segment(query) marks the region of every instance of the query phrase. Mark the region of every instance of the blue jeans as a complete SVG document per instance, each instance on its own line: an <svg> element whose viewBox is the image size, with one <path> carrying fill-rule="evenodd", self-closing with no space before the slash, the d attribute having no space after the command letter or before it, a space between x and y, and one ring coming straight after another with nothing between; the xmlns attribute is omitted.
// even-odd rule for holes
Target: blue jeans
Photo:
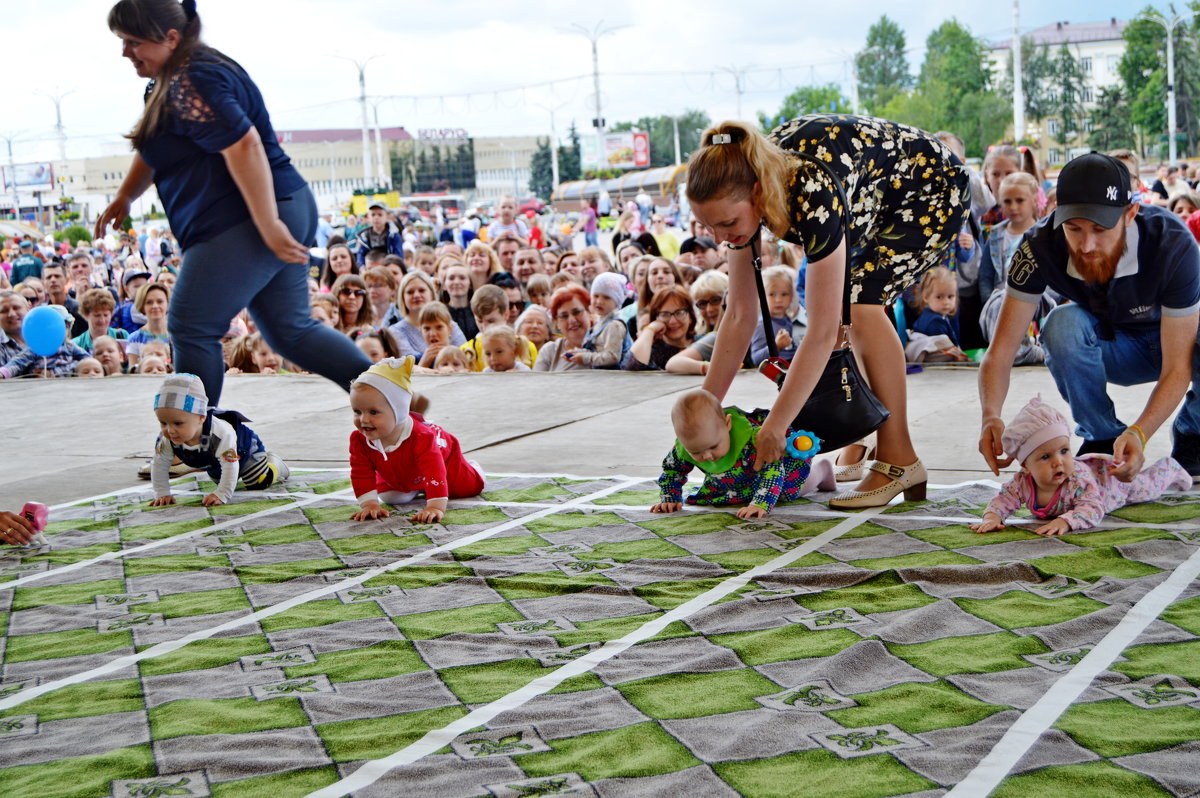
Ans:
<svg viewBox="0 0 1200 798"><path fill-rule="evenodd" d="M1141 331L1117 328L1111 341L1101 340L1099 319L1075 303L1056 307L1047 317L1042 328L1041 336L1047 364L1061 395L1067 402L1077 426L1076 433L1089 441L1114 439L1129 426L1117 419L1114 405L1107 393L1107 383L1128 386L1155 382L1159 379L1162 363L1160 335L1157 327ZM1193 353L1191 388L1173 424L1174 432L1195 436L1200 435L1200 346Z"/></svg>
<svg viewBox="0 0 1200 798"><path fill-rule="evenodd" d="M585 246L591 247L598 246L598 234L596 231L588 232L585 231Z"/></svg>
<svg viewBox="0 0 1200 798"><path fill-rule="evenodd" d="M221 341L235 315L245 306L271 349L303 369L321 374L348 391L350 382L373 364L345 335L313 319L310 314L307 265L282 263L266 245L251 220L246 221L186 250L171 301L168 319L176 370L200 376L211 406L219 404L225 369ZM280 216L298 242L312 242L318 217L314 198L307 187L277 201Z"/></svg>

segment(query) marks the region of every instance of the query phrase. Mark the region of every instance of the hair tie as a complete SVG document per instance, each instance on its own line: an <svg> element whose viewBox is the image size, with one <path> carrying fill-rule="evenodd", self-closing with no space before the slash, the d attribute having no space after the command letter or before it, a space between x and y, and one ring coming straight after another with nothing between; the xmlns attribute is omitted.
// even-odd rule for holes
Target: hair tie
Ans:
<svg viewBox="0 0 1200 798"><path fill-rule="evenodd" d="M727 144L732 143L732 138L731 134L725 133L719 133L713 135L711 138L711 144L714 145Z"/></svg>
<svg viewBox="0 0 1200 798"><path fill-rule="evenodd" d="M189 22L195 18L197 13L195 0L182 0L181 5L186 18Z"/></svg>

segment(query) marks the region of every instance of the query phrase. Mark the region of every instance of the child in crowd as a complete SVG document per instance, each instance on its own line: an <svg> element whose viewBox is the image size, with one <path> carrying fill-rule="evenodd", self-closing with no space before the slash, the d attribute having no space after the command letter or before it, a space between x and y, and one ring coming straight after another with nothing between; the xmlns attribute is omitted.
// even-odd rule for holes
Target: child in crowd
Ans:
<svg viewBox="0 0 1200 798"><path fill-rule="evenodd" d="M0 367L0 379L7 379L31 375L50 377L66 377L75 375L77 363L85 358L89 357L89 353L70 340L66 338L60 348L53 354L48 357L42 357L26 347ZM63 305L53 304L47 306L56 311L63 320L65 328L64 337L74 319Z"/></svg>
<svg viewBox="0 0 1200 798"><path fill-rule="evenodd" d="M313 296L310 302L311 308L310 315L327 326L336 327L339 317L339 307L337 302L331 294L325 293Z"/></svg>
<svg viewBox="0 0 1200 798"><path fill-rule="evenodd" d="M100 362L93 357L87 357L76 364L76 376L83 378L103 378L105 375L104 369Z"/></svg>
<svg viewBox="0 0 1200 798"><path fill-rule="evenodd" d="M124 352L117 340L110 336L105 335L94 339L92 343L92 355L102 364L106 376L118 376L125 373L126 367Z"/></svg>
<svg viewBox="0 0 1200 798"><path fill-rule="evenodd" d="M434 362L434 370L439 373L467 373L472 371L471 354L455 347L445 347L438 354Z"/></svg>
<svg viewBox="0 0 1200 798"><path fill-rule="evenodd" d="M1171 488L1186 490L1192 487L1193 479L1183 467L1172 458L1162 458L1144 469L1129 482L1121 482L1113 473L1115 464L1111 455L1089 454L1072 457L1067 421L1056 409L1042 402L1039 396L1031 400L1005 429L1002 439L1005 452L1022 466L1020 472L1002 487L1000 494L990 502L981 521L970 526L978 533L1004 529L1004 520L1023 506L1029 508L1034 518L1048 522L1033 530L1037 535L1054 536L1095 527L1107 513L1129 504L1154 500ZM1136 426L1130 428L1140 434Z"/></svg>
<svg viewBox="0 0 1200 798"><path fill-rule="evenodd" d="M516 371L532 371L529 366L519 360L520 351L527 348L528 342L520 336L508 324L499 324L490 327L480 334L482 355L487 365L481 370L486 373Z"/></svg>
<svg viewBox="0 0 1200 798"><path fill-rule="evenodd" d="M153 341L145 344L142 350L142 358L154 356L160 358L166 366L170 367L173 363L170 343L162 341ZM139 373L147 373L139 367Z"/></svg>
<svg viewBox="0 0 1200 798"><path fill-rule="evenodd" d="M145 375L166 375L170 373L170 367L159 355L145 354L139 362L137 373Z"/></svg>
<svg viewBox="0 0 1200 798"><path fill-rule="evenodd" d="M473 354L474 371L481 372L487 366L482 349L482 333L491 327L500 324L505 324L508 310L508 301L502 289L491 284L479 287L474 293L471 300L471 307L476 327L481 332L459 347ZM536 361L536 348L526 340L524 349L519 359L532 368L532 363Z"/></svg>
<svg viewBox="0 0 1200 798"><path fill-rule="evenodd" d="M566 353L566 357L591 368L610 369L619 369L632 345L632 339L625 324L616 314L626 297L626 280L623 275L612 272L602 272L596 276L591 285L591 306L596 320L583 340L582 347Z"/></svg>
<svg viewBox="0 0 1200 798"><path fill-rule="evenodd" d="M1007 218L1000 197L1000 184L1006 176L1019 172L1024 172L1033 178L1038 187L1034 209L1035 217L1044 213L1045 198L1042 192L1043 181L1033 150L1025 146L1016 147L1012 145L995 145L989 147L982 166L983 175L988 187L996 201L995 205L983 215L980 221L984 235L988 234L993 226Z"/></svg>
<svg viewBox="0 0 1200 798"><path fill-rule="evenodd" d="M791 309L796 300L796 273L788 266L773 266L762 270L762 278L767 297L767 302L772 324L771 333L774 337L779 357L789 361L795 356L796 345L792 338L793 324ZM770 355L766 340L766 334L761 318L751 344L751 354L754 364L759 364Z"/></svg>
<svg viewBox="0 0 1200 798"><path fill-rule="evenodd" d="M153 340L169 342L168 325L167 317L170 299L170 291L164 284L151 282L145 284L138 290L134 303L135 310L146 317L145 325L131 333L126 348L126 356L131 369L136 368L141 352L141 347L146 343Z"/></svg>
<svg viewBox="0 0 1200 798"><path fill-rule="evenodd" d="M905 349L907 358L910 362L962 362L968 359L959 346L959 333L956 315L957 309L957 281L953 272L943 266L937 266L926 273L921 284L920 297L921 312L914 323L908 344Z"/></svg>
<svg viewBox="0 0 1200 798"><path fill-rule="evenodd" d="M481 469L466 460L456 438L438 426L427 423L421 415L410 412L413 358L409 356L401 360L388 359L374 365L352 382L350 399L356 429L350 437L351 482L361 509L350 517L356 521L386 518L389 514L381 503L397 504L410 502L421 492L425 492L426 504L412 518L419 523L436 523L442 520L449 499L475 496L483 491L485 483Z"/></svg>
<svg viewBox="0 0 1200 798"><path fill-rule="evenodd" d="M166 378L154 398L153 405L161 429L151 466L151 477L156 497L150 506L174 505L170 482L170 468L174 457L193 468L204 468L218 486L203 498L204 507L229 503L240 478L246 490L263 490L287 479L290 470L277 455L267 451L260 437L245 424L250 420L236 411L209 407L203 384L197 375L177 374Z"/></svg>
<svg viewBox="0 0 1200 798"><path fill-rule="evenodd" d="M443 302L431 301L422 306L418 314L418 324L426 347L418 365L419 368L433 368L440 353L449 348L457 348L450 345L454 323L449 309Z"/></svg>
<svg viewBox="0 0 1200 798"><path fill-rule="evenodd" d="M377 331L371 330L358 330L354 336L355 345L375 364L386 357L395 357L399 356L394 340L387 329Z"/></svg>
<svg viewBox="0 0 1200 798"><path fill-rule="evenodd" d="M757 410L747 413L735 407L723 408L714 395L702 389L694 389L682 395L672 409L671 418L677 437L676 444L663 461L663 472L659 479L660 501L649 509L655 513L669 513L681 509L683 487L692 468L699 467L705 474L703 485L685 500L690 504L722 505L747 504L736 512L739 518L750 519L766 516L779 501L793 501L818 489L831 491L836 485L829 460L803 461L786 455L755 472L754 467L756 457L755 434L767 416L768 410Z"/></svg>
<svg viewBox="0 0 1200 798"><path fill-rule="evenodd" d="M549 306L549 300L552 293L552 287L551 278L545 274L539 273L531 276L526 285L526 292L531 304L539 305L545 308Z"/></svg>
<svg viewBox="0 0 1200 798"><path fill-rule="evenodd" d="M985 340L990 343L997 327L1005 293L1011 261L1025 234L1037 221L1037 209L1039 186L1036 180L1025 172L1016 172L1003 178L999 185L999 201L1007 218L993 226L984 246L979 276L980 295L985 301L979 318ZM1014 365L1026 365L1044 362L1044 353L1032 331L1022 342L1015 356ZM1053 309L1054 301L1044 296L1039 303L1035 324Z"/></svg>

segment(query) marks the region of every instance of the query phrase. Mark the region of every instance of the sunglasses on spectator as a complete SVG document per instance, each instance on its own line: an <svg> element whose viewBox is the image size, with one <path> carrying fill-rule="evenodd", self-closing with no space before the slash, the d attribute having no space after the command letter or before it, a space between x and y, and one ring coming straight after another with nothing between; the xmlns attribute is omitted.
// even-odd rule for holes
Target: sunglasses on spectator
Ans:
<svg viewBox="0 0 1200 798"><path fill-rule="evenodd" d="M683 320L687 318L689 314L688 309L683 308L673 311L661 311L656 314L656 318L658 321L667 322L673 318L677 320Z"/></svg>
<svg viewBox="0 0 1200 798"><path fill-rule="evenodd" d="M367 291L360 289L342 288L339 293L343 296L357 296L361 297L366 296Z"/></svg>
<svg viewBox="0 0 1200 798"><path fill-rule="evenodd" d="M723 304L724 300L724 296L717 296L709 298L695 300L695 305L699 308L705 308L710 306Z"/></svg>
<svg viewBox="0 0 1200 798"><path fill-rule="evenodd" d="M556 314L556 319L561 322L565 322L572 318L581 318L587 311L581 308L577 308L571 311Z"/></svg>

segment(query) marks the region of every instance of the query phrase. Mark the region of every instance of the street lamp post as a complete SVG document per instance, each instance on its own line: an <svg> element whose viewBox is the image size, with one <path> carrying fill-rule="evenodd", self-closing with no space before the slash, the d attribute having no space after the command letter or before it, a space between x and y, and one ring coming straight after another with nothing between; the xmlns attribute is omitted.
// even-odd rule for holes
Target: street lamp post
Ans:
<svg viewBox="0 0 1200 798"><path fill-rule="evenodd" d="M604 149L604 122L599 78L597 41L603 36L629 26L618 26L602 29L603 21L599 21L591 30L577 23L571 24L574 31L588 38L591 44L593 67L593 87L595 98L596 117L595 121L597 150L596 149L597 171L601 168Z"/></svg>
<svg viewBox="0 0 1200 798"><path fill-rule="evenodd" d="M1167 103L1168 125L1168 161L1175 163L1177 156L1176 129L1176 109L1174 64L1173 31L1178 25L1194 16L1199 12L1193 11L1182 14L1174 14L1169 18L1157 11L1146 12L1143 18L1161 25L1165 29L1167 38Z"/></svg>
<svg viewBox="0 0 1200 798"><path fill-rule="evenodd" d="M374 55L362 61L345 56L336 55L332 57L352 62L358 70L362 124L363 178L365 187L370 184L373 179L373 169L369 135L369 124L367 106L367 98L365 88L365 67L373 60L381 56Z"/></svg>

